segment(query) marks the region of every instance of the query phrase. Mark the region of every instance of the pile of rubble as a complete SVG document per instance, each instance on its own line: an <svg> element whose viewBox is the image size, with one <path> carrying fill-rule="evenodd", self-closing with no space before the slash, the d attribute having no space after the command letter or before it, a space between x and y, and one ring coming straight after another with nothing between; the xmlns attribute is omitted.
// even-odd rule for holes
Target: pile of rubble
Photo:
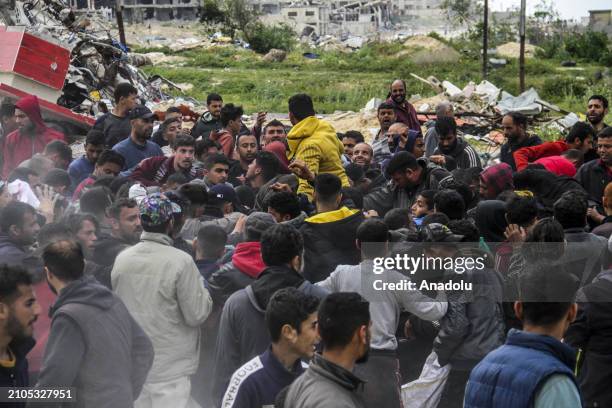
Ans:
<svg viewBox="0 0 612 408"><path fill-rule="evenodd" d="M104 104L109 110L113 104L113 92L118 83L128 81L136 87L144 100L155 102L165 101L170 97L162 90L162 86L179 89L176 85L157 75L149 77L136 67L152 62L150 57L136 55L128 52L127 48L116 39L104 18L96 15L76 15L63 0L45 0L36 2L24 1L16 1L14 9L4 9L0 16L0 25L25 27L26 32L60 45L70 51L70 62L62 94L56 103L75 112L96 115Z"/></svg>

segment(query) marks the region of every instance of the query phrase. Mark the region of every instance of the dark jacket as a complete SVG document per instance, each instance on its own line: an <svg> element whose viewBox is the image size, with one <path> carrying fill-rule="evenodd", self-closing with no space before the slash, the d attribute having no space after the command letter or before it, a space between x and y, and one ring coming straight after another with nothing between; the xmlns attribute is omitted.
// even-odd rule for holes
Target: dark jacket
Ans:
<svg viewBox="0 0 612 408"><path fill-rule="evenodd" d="M602 224L601 224L592 230L591 232L596 235L601 236L607 239L612 235L612 216L606 216Z"/></svg>
<svg viewBox="0 0 612 408"><path fill-rule="evenodd" d="M404 208L409 209L412 205L421 191L426 190L438 190L443 188L444 184L453 180L452 175L445 169L429 161L427 158L421 157L416 160L423 169L423 174L419 185L407 187L403 189L399 188L393 181L389 181L385 186L377 189L366 195L363 200L364 210L376 210L381 218L382 217L393 208Z"/></svg>
<svg viewBox="0 0 612 408"><path fill-rule="evenodd" d="M239 160L231 161L228 174L228 182L232 184L235 188L244 184L240 181L238 177L246 176L246 170L243 169Z"/></svg>
<svg viewBox="0 0 612 408"><path fill-rule="evenodd" d="M588 232L583 228L570 228L564 230L567 244L565 251L560 261L567 271L575 275L581 281L581 287L589 283L601 272L602 268L606 266L609 259L606 239Z"/></svg>
<svg viewBox="0 0 612 408"><path fill-rule="evenodd" d="M224 305L221 317L215 349L213 387L213 399L216 403L220 402L224 394L232 374L242 365L254 357L264 352L271 342L265 321L265 310L269 300L276 291L283 288L292 287L297 288L301 291L318 297L322 299L327 293L324 289L316 287L302 277L298 272L287 266L272 266L265 269L256 281L247 287L232 294Z"/></svg>
<svg viewBox="0 0 612 408"><path fill-rule="evenodd" d="M130 176L130 178L138 182L145 187L152 186L162 186L171 175L175 173L174 162L174 156L168 157L160 156L158 157L151 157L140 162L134 169ZM190 181L196 178L201 178L203 174L203 169L192 166L188 171L182 171L188 181Z"/></svg>
<svg viewBox="0 0 612 408"><path fill-rule="evenodd" d="M589 199L596 204L599 211L603 213L602 202L603 193L606 186L612 179L612 175L607 170L606 166L599 160L593 160L582 165L578 170L575 177L576 179L588 193Z"/></svg>
<svg viewBox="0 0 612 408"><path fill-rule="evenodd" d="M278 183L289 184L293 191L297 191L298 185L298 180L296 176L292 174L282 174L273 178L261 187L258 189L255 200L254 211L267 211L267 202L269 199L275 192L271 187L274 183Z"/></svg>
<svg viewBox="0 0 612 408"><path fill-rule="evenodd" d="M151 341L129 313L122 301L109 290L95 282L92 278L83 278L72 282L62 289L56 301L50 310L52 321L42 369L37 384L37 388L60 387L75 387L77 396L76 407L131 407L134 401L139 395L153 361L153 349Z"/></svg>
<svg viewBox="0 0 612 408"><path fill-rule="evenodd" d="M92 260L95 263L102 266L112 266L119 253L132 245L121 239L105 234L101 234L97 241L95 242Z"/></svg>
<svg viewBox="0 0 612 408"><path fill-rule="evenodd" d="M200 137L203 139L207 139L212 131L219 131L222 127L220 117L218 118L213 117L209 111L205 111L200 117L191 132L191 135L196 139Z"/></svg>
<svg viewBox="0 0 612 408"><path fill-rule="evenodd" d="M304 369L299 358L295 363L292 371L288 371L278 359L274 355L269 347L264 353L254 358L246 363L238 370L234 374L224 395L222 406L225 408L259 408L273 405L277 396L281 390L288 386L298 377L303 373Z"/></svg>
<svg viewBox="0 0 612 408"><path fill-rule="evenodd" d="M254 281L262 272L266 268L261 256L261 242L245 242L237 244L231 261L224 264L208 278L209 290L215 307L222 307L228 298L235 292L246 287Z"/></svg>
<svg viewBox="0 0 612 408"><path fill-rule="evenodd" d="M536 169L527 169L514 174L514 186L516 190L529 190L533 192L537 199L544 207L552 209L554 202L564 193L568 191L575 190L584 191L581 185L574 179L566 176L558 176L546 170Z"/></svg>
<svg viewBox="0 0 612 408"><path fill-rule="evenodd" d="M0 364L0 387L29 387L28 366L28 362L26 356L34 346L35 342L33 338L27 338L25 339L14 339L8 346L8 348L14 357L15 362L13 367L7 367ZM10 408L21 408L25 407L25 403L19 402L12 403L4 402L0 406Z"/></svg>
<svg viewBox="0 0 612 408"><path fill-rule="evenodd" d="M283 408L358 408L365 407L362 398L357 392L363 387L364 381L345 369L325 359L320 354L315 354L314 358L302 376L296 379L283 397L277 400L276 407Z"/></svg>
<svg viewBox="0 0 612 408"><path fill-rule="evenodd" d="M593 282L580 290L577 297L579 304L578 315L567 331L564 339L566 343L582 351L583 358L579 363L578 380L587 407L607 407L612 406L612 390L610 386L612 382L612 350L610 346L612 339L612 292L612 270L608 270L601 273Z"/></svg>
<svg viewBox="0 0 612 408"><path fill-rule="evenodd" d="M446 167L450 172L456 168L464 169L474 167L482 167L481 161L479 156L475 149L467 142L463 138L457 137L455 146L450 152L442 152L439 147L434 151L434 155L444 154L446 157Z"/></svg>
<svg viewBox="0 0 612 408"><path fill-rule="evenodd" d="M542 141L537 135L533 135L524 140L522 143L511 144L509 142L501 146L500 155L500 161L508 164L511 166L513 171L516 171L516 165L514 160L513 153L519 149L525 147L529 147L538 145L542 143Z"/></svg>
<svg viewBox="0 0 612 408"><path fill-rule="evenodd" d="M438 360L442 366L450 363L453 370L469 371L483 358L491 351L503 344L505 329L501 302L502 298L502 281L498 273L491 269L486 268L481 270L474 269L462 275L453 274L451 278L455 282L462 280L473 284L473 289L465 291L447 291L448 301L448 310L446 314L440 321L440 330L434 342L433 350L438 354Z"/></svg>
<svg viewBox="0 0 612 408"><path fill-rule="evenodd" d="M525 408L532 407L537 392L551 375L558 374L565 375L575 382L572 371L575 363L574 352L570 347L549 336L530 333L513 329L509 332L506 344L491 353L473 369L466 388L464 404L465 408L493 407L498 408Z"/></svg>
<svg viewBox="0 0 612 408"><path fill-rule="evenodd" d="M326 279L339 264L355 265L360 262L360 251L355 247L356 231L364 218L360 210L351 210L346 207L342 207L338 210L318 214L306 219L300 230L304 239L304 277L314 283Z"/></svg>
<svg viewBox="0 0 612 408"><path fill-rule="evenodd" d="M0 233L0 264L6 264L10 266L22 266L32 273L35 278L43 278L43 266L39 259L31 254L24 248L14 243L6 234Z"/></svg>

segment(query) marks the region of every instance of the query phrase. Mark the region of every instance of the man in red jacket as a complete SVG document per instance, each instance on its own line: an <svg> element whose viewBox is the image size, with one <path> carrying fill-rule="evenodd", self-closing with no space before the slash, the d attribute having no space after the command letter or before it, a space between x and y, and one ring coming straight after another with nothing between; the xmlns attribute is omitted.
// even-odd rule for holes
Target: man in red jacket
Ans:
<svg viewBox="0 0 612 408"><path fill-rule="evenodd" d="M412 130L416 131L420 134L422 134L420 123L418 120L415 108L406 100L407 90L405 81L398 79L391 84L390 91L390 96L386 102L392 104L397 118L397 121L405 124Z"/></svg>
<svg viewBox="0 0 612 408"><path fill-rule="evenodd" d="M190 135L184 134L179 134L175 139L172 146L174 154L169 157L160 156L148 158L140 162L134 169L130 177L146 187L151 186L162 186L173 173L182 172L186 177L190 181L196 178L201 178L203 174L203 170L193 166L195 145L195 140Z"/></svg>
<svg viewBox="0 0 612 408"><path fill-rule="evenodd" d="M15 118L18 129L7 135L3 149L4 162L2 172L4 178L22 162L31 158L34 154L42 152L45 146L51 141L56 139L65 140L64 135L60 132L46 126L42 118L38 99L35 95L31 95L21 98L15 105Z"/></svg>
<svg viewBox="0 0 612 408"><path fill-rule="evenodd" d="M528 164L542 158L552 156L558 156L562 153L568 150L573 149L579 150L585 153L591 149L594 136L594 131L591 126L583 122L577 122L571 129L565 140L561 140L554 142L548 142L535 146L520 148L513 153L514 160L516 164L517 172L526 168Z"/></svg>

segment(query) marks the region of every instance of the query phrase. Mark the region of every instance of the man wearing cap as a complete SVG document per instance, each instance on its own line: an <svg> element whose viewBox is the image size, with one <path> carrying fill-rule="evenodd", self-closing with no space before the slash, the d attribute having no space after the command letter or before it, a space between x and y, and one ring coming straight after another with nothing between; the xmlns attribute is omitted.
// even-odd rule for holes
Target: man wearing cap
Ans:
<svg viewBox="0 0 612 408"><path fill-rule="evenodd" d="M228 234L231 233L242 214L237 211L240 207L235 191L231 185L224 183L215 185L209 190L208 201L204 209L204 213L201 219L204 222L211 222L223 228Z"/></svg>
<svg viewBox="0 0 612 408"><path fill-rule="evenodd" d="M163 156L163 152L157 144L149 140L152 134L153 126L155 115L145 106L139 105L130 111L131 132L130 137L114 145L113 149L122 155L125 159L125 163L124 170L130 170L146 158L158 156Z"/></svg>
<svg viewBox="0 0 612 408"><path fill-rule="evenodd" d="M152 368L135 407L198 407L190 396L191 387L190 376L195 373L199 363L199 348L200 326L207 319L212 307L212 300L201 276L192 258L186 253L173 247L174 213L181 210L163 195L156 194L145 197L141 202L139 208L143 231L140 243L121 252L116 259L111 275L112 288L123 301L131 314L148 335L154 346L155 356Z"/></svg>
<svg viewBox="0 0 612 408"><path fill-rule="evenodd" d="M238 243L236 247L231 261L225 264L209 278L208 282L215 307L222 307L229 296L238 290L247 286L255 280L261 273L265 269L265 265L261 257L261 248L260 239L263 232L276 223L275 219L271 214L260 212L254 212L249 215L246 220L243 234L244 238L244 242Z"/></svg>
<svg viewBox="0 0 612 408"><path fill-rule="evenodd" d="M380 216L384 216L391 208L410 208L422 190L438 190L446 183L453 179L452 175L445 169L431 162L427 158L421 157L417 159L409 152L402 151L393 156L386 169L387 176L392 179L385 186L373 191L364 197L363 210L376 210Z"/></svg>

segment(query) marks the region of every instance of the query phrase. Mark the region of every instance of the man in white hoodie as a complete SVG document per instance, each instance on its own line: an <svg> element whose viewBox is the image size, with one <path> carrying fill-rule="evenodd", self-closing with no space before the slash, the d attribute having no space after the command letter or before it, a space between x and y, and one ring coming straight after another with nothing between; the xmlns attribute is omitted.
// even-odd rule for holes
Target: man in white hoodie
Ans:
<svg viewBox="0 0 612 408"><path fill-rule="evenodd" d="M316 283L331 292L357 292L370 302L370 311L372 323L369 361L356 365L355 374L367 381L363 391L363 398L366 406L401 408L399 362L396 355L398 343L395 335L399 322L400 312L407 311L424 320L438 320L444 316L448 306L445 300L431 299L417 290L377 290L373 288L382 288L383 283L399 283L407 280L407 277L394 270L373 271L374 259L388 256L389 234L388 227L381 220L369 219L358 226L356 244L361 251L362 261L360 265L339 265L326 280ZM389 381L391 375L397 381ZM381 282L373 285L375 280Z"/></svg>

